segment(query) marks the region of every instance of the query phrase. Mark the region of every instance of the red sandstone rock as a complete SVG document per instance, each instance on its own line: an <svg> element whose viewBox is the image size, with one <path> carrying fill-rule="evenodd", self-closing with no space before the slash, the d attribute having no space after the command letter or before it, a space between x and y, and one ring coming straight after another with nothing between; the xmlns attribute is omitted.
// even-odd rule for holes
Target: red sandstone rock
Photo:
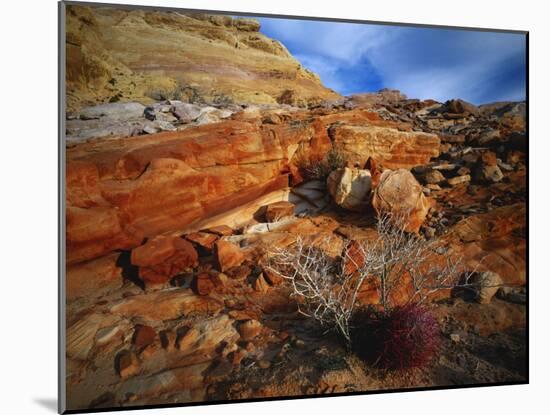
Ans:
<svg viewBox="0 0 550 415"><path fill-rule="evenodd" d="M175 275L186 269L192 268L198 264L198 255L191 243L176 236L157 236L138 248L132 250L131 261L133 265L139 266L139 275L142 280L147 283L163 283L167 281Z"/></svg>
<svg viewBox="0 0 550 415"><path fill-rule="evenodd" d="M369 171L371 175L371 187L374 189L378 184L380 180L381 173L382 173L379 169L376 160L371 157L369 157L365 165L365 169L369 170Z"/></svg>
<svg viewBox="0 0 550 415"><path fill-rule="evenodd" d="M269 288L269 286L267 282L262 274L260 274L254 281L253 285L255 291L263 293L267 292Z"/></svg>
<svg viewBox="0 0 550 415"><path fill-rule="evenodd" d="M334 139L361 160L361 166L370 156L388 167L409 167L424 163L439 153L439 139L429 134L412 132L410 125L381 120L377 114L363 110L355 110L324 115L311 120L311 113L304 111L292 115L292 119L280 124L268 124L231 120L180 131L79 144L67 150L67 259L70 264L98 257L114 250L135 248L146 238L150 238L166 232L183 231L195 224L253 201L273 191L287 188L291 173L295 182L300 180L297 164L302 157L308 160L320 160L332 146L327 130L333 131Z"/></svg>
<svg viewBox="0 0 550 415"><path fill-rule="evenodd" d="M242 265L235 267L231 268L226 271L226 275L235 280L244 280L250 275L252 271L251 267L250 267L246 265Z"/></svg>
<svg viewBox="0 0 550 415"><path fill-rule="evenodd" d="M136 325L134 330L134 334L132 340L132 344L139 349L142 349L150 345L155 341L156 337L156 331L152 327L145 325Z"/></svg>
<svg viewBox="0 0 550 415"><path fill-rule="evenodd" d="M208 273L202 273L195 277L193 285L194 291L199 295L207 295L211 293L214 289L214 283L212 282Z"/></svg>
<svg viewBox="0 0 550 415"><path fill-rule="evenodd" d="M264 268L262 272L264 278L269 284L273 286L280 285L284 280L283 276L282 276L274 271L266 268Z"/></svg>
<svg viewBox="0 0 550 415"><path fill-rule="evenodd" d="M207 229L207 232L220 236L229 236L233 234L233 229L226 225L220 225Z"/></svg>
<svg viewBox="0 0 550 415"><path fill-rule="evenodd" d="M221 240L216 242L214 246L214 256L217 267L219 271L223 272L231 268L241 265L245 258L240 248L232 243L225 241Z"/></svg>
<svg viewBox="0 0 550 415"><path fill-rule="evenodd" d="M185 238L191 242L192 242L199 246L206 254L210 254L212 250L214 243L218 240L218 236L212 233L202 232L195 232L186 235Z"/></svg>
<svg viewBox="0 0 550 415"><path fill-rule="evenodd" d="M481 157L481 161L484 165L489 166L496 166L497 164L497 158L495 153L491 151L486 151L482 153Z"/></svg>

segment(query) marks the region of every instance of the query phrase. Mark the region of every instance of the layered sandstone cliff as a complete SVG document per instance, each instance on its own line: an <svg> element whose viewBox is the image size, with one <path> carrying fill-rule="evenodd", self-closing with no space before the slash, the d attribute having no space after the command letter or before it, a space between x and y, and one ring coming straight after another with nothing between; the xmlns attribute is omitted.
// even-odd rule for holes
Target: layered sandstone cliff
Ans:
<svg viewBox="0 0 550 415"><path fill-rule="evenodd" d="M229 120L180 131L80 144L67 150L67 245L69 262L77 262L100 256L117 249L127 249L140 245L144 239L163 233L188 230L202 221L231 210L302 181L302 166L312 160L320 160L334 147L348 155L350 165L364 165L370 156L393 168L409 168L427 163L439 154L439 139L436 135L404 130L407 125L381 120L377 114L363 110L328 112L312 119L308 111L285 114L286 120L274 124L272 118L259 116L245 120L239 113ZM244 215L239 226L250 218ZM355 132L347 136L349 128Z"/></svg>
<svg viewBox="0 0 550 415"><path fill-rule="evenodd" d="M67 94L68 110L74 110L86 105L108 102L136 100L145 103L168 98L213 104L248 103L277 103L304 105L324 100L341 98L338 94L323 86L318 76L302 66L281 43L266 36L259 32L260 26L257 20L218 15L190 14L69 5L67 9L67 35L66 42Z"/></svg>

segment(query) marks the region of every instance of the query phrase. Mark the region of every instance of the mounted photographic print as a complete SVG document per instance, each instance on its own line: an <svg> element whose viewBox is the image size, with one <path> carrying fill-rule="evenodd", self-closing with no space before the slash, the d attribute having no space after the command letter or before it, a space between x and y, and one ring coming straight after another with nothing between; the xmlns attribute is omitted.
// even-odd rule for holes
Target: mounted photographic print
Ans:
<svg viewBox="0 0 550 415"><path fill-rule="evenodd" d="M197 10L61 1L60 16L60 412L78 412L431 389L528 383L527 317L528 32L364 21Z"/></svg>

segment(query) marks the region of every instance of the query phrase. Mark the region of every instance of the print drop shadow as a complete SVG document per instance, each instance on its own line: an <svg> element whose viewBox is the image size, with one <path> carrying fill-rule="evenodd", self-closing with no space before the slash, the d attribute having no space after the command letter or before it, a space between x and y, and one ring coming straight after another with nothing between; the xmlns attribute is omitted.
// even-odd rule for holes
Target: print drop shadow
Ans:
<svg viewBox="0 0 550 415"><path fill-rule="evenodd" d="M129 281L133 283L143 290L145 290L145 284L139 277L139 267L131 264L131 251L121 251L120 255L117 260L116 265L122 269L122 275L123 279Z"/></svg>

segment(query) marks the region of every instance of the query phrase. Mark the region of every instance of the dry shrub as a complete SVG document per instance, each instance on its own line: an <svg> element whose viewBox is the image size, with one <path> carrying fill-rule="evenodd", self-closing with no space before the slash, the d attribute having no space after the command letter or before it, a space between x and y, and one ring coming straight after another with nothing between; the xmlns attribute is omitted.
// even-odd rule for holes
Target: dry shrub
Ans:
<svg viewBox="0 0 550 415"><path fill-rule="evenodd" d="M378 307L382 311L383 321L391 321L396 318L402 319L403 312L421 317L424 315L416 307L439 290L447 290L457 287L471 288L473 284L470 280L475 271L468 271L464 269L462 258L447 251L434 240L425 240L422 236L404 231L406 217L386 216L379 217L377 224L378 237L368 241L345 241L346 248L337 259L330 257L321 245L312 246L299 237L294 245L282 248L272 248L268 254L269 268L290 281L301 313L314 319L327 328L335 330L351 345L351 322L359 308L358 296L364 282L378 289ZM401 292L404 282L404 275L408 275L409 294L404 303L413 307L402 309L403 299L394 294ZM329 247L332 243L328 238L324 243Z"/></svg>

